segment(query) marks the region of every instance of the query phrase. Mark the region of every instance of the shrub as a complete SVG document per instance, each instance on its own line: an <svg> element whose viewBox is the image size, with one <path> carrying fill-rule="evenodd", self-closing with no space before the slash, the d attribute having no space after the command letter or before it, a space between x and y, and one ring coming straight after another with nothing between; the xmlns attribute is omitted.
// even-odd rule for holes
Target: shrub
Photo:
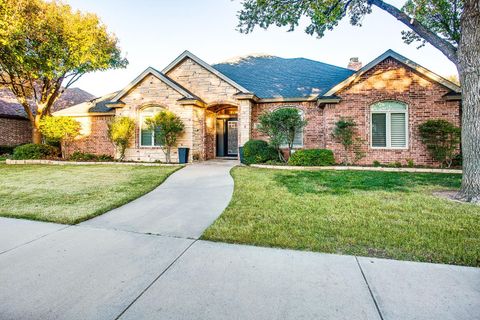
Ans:
<svg viewBox="0 0 480 320"><path fill-rule="evenodd" d="M243 147L244 163L250 165L248 164L264 163L271 160L278 160L278 155L276 150L272 147L265 141L261 140L248 140Z"/></svg>
<svg viewBox="0 0 480 320"><path fill-rule="evenodd" d="M183 133L185 126L181 118L172 112L170 111L164 110L159 112L152 117L145 120L146 124L150 129L154 131L155 135L155 140L159 142L162 149L165 154L167 163L171 163L171 149L177 145L177 140L181 133Z"/></svg>
<svg viewBox="0 0 480 320"><path fill-rule="evenodd" d="M63 116L59 117L48 116L41 118L39 126L41 132L44 136L47 144L55 146L57 145L61 145L62 157L65 158L68 151L67 151L69 144L73 139L79 135L81 127L80 123L72 118Z"/></svg>
<svg viewBox="0 0 480 320"><path fill-rule="evenodd" d="M12 154L15 148L15 146L0 146L0 155Z"/></svg>
<svg viewBox="0 0 480 320"><path fill-rule="evenodd" d="M260 125L258 130L268 136L270 145L277 151L278 157L282 161L286 162L285 158L281 150L281 145L287 145L288 149L288 155L291 156L294 141L296 133L302 130L307 125L307 121L303 119L298 109L289 107L290 108L283 108L273 111L264 113L259 117Z"/></svg>
<svg viewBox="0 0 480 320"><path fill-rule="evenodd" d="M84 153L79 151L75 151L70 157L69 160L74 161L83 161L102 162L106 162L113 161L113 157L109 155L103 154L98 156L94 154L90 153Z"/></svg>
<svg viewBox="0 0 480 320"><path fill-rule="evenodd" d="M355 156L353 162L354 163L363 158L365 154L362 149L363 140L358 136L357 130L357 126L356 122L352 119L348 118L342 118L336 122L332 134L332 138L343 146L344 150L344 165L348 165L350 162L350 153L353 152Z"/></svg>
<svg viewBox="0 0 480 320"><path fill-rule="evenodd" d="M104 162L109 162L114 161L114 158L112 156L104 154L97 156L97 161Z"/></svg>
<svg viewBox="0 0 480 320"><path fill-rule="evenodd" d="M459 146L461 133L461 129L455 126L451 123L445 120L439 120L429 120L419 126L420 137L432 157L443 165L446 164L447 168L451 166L454 157Z"/></svg>
<svg viewBox="0 0 480 320"><path fill-rule="evenodd" d="M381 163L379 161L375 160L373 162L373 166L376 167L381 167Z"/></svg>
<svg viewBox="0 0 480 320"><path fill-rule="evenodd" d="M59 152L58 148L53 147L48 145L34 144L27 144L16 147L14 150L12 158L15 160L41 159L47 159L56 158Z"/></svg>
<svg viewBox="0 0 480 320"><path fill-rule="evenodd" d="M334 156L332 151L327 149L311 149L307 150L299 150L292 154L288 161L288 165L299 166L325 166L334 165L335 161Z"/></svg>
<svg viewBox="0 0 480 320"><path fill-rule="evenodd" d="M412 168L414 168L415 164L414 165L414 160L412 159L407 159L407 167Z"/></svg>
<svg viewBox="0 0 480 320"><path fill-rule="evenodd" d="M396 162L392 162L387 164L388 167L393 168L401 168L402 166L401 162L397 161Z"/></svg>
<svg viewBox="0 0 480 320"><path fill-rule="evenodd" d="M120 154L120 160L123 160L125 156L125 149L129 146L130 140L135 130L135 124L134 120L128 117L115 117L108 125L108 133L109 137L112 142L116 147Z"/></svg>

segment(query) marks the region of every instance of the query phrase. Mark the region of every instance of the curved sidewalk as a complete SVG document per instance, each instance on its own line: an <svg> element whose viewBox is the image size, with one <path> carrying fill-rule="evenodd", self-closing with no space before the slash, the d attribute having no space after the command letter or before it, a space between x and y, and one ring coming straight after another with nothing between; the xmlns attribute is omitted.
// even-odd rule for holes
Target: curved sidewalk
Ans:
<svg viewBox="0 0 480 320"><path fill-rule="evenodd" d="M233 193L233 180L230 174L230 169L238 163L234 161L215 160L189 165L173 174L162 184L151 192L125 205L100 216L85 222L79 225L151 234L171 236L185 238L198 239L206 228L220 215L227 206Z"/></svg>

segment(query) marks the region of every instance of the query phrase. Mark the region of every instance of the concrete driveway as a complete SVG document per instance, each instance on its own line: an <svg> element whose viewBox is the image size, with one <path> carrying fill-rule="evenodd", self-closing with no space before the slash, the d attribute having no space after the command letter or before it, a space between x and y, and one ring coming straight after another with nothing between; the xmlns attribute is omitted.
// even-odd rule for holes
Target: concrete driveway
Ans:
<svg viewBox="0 0 480 320"><path fill-rule="evenodd" d="M206 226L221 213L231 194L229 171L230 163L191 165L174 174L163 186L142 198L157 203L156 207L141 203L129 204L130 210L121 208L101 217L77 226L68 226L22 220L0 218L0 319L219 319L480 319L480 269L474 268L325 254L219 243L196 240ZM196 202L217 199L223 188L228 199L212 201L208 212L197 206ZM165 197L175 197L177 191L179 201L189 201L190 210L176 209L172 199L161 199ZM194 196L184 196L185 187L191 185ZM173 212L160 210L165 202ZM157 219L164 221L170 229L164 227ZM192 212L193 208L200 208L198 214ZM211 180L210 175L219 175ZM190 219L193 227L187 225Z"/></svg>

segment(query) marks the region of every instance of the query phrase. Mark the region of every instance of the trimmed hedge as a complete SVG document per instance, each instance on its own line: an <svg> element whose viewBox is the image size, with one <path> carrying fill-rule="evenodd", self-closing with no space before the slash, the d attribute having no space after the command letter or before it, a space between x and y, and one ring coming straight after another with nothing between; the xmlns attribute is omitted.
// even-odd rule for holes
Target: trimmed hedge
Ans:
<svg viewBox="0 0 480 320"><path fill-rule="evenodd" d="M59 149L48 145L38 144L25 144L15 148L11 159L18 160L43 159L49 159L58 157L59 153Z"/></svg>
<svg viewBox="0 0 480 320"><path fill-rule="evenodd" d="M294 166L327 166L334 165L335 161L334 156L332 151L327 149L310 149L306 150L299 150L292 154L288 161L288 164Z"/></svg>
<svg viewBox="0 0 480 320"><path fill-rule="evenodd" d="M278 154L276 150L270 146L266 141L260 140L250 140L245 143L243 148L244 162L246 164L253 164L264 163L271 160L278 160Z"/></svg>
<svg viewBox="0 0 480 320"><path fill-rule="evenodd" d="M97 155L89 153L85 153L78 151L76 151L72 153L72 154L69 158L70 161L80 161L105 162L109 162L114 160L112 156L106 155Z"/></svg>

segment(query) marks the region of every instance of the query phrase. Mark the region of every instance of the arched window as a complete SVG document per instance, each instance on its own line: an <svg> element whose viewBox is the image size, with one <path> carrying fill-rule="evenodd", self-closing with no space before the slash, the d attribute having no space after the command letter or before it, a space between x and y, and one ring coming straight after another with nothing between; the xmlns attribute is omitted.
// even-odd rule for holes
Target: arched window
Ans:
<svg viewBox="0 0 480 320"><path fill-rule="evenodd" d="M408 112L407 105L401 102L395 101L383 101L373 104L371 107L371 144L372 148L380 148L403 149L408 148Z"/></svg>
<svg viewBox="0 0 480 320"><path fill-rule="evenodd" d="M295 132L295 135L293 145L294 148L299 148L303 147L304 131L303 133L304 129L303 127L302 130L299 130ZM279 109L296 109L303 120L304 118L304 114L303 110L300 109L292 106L293 107L283 107ZM280 147L284 148L287 147L288 147L286 143Z"/></svg>
<svg viewBox="0 0 480 320"><path fill-rule="evenodd" d="M141 123L140 132L140 146L147 147L160 146L160 144L155 138L155 131L150 129L146 127L145 119L152 117L157 113L161 111L163 108L155 106L156 107L148 107L141 110L140 115L140 125Z"/></svg>

